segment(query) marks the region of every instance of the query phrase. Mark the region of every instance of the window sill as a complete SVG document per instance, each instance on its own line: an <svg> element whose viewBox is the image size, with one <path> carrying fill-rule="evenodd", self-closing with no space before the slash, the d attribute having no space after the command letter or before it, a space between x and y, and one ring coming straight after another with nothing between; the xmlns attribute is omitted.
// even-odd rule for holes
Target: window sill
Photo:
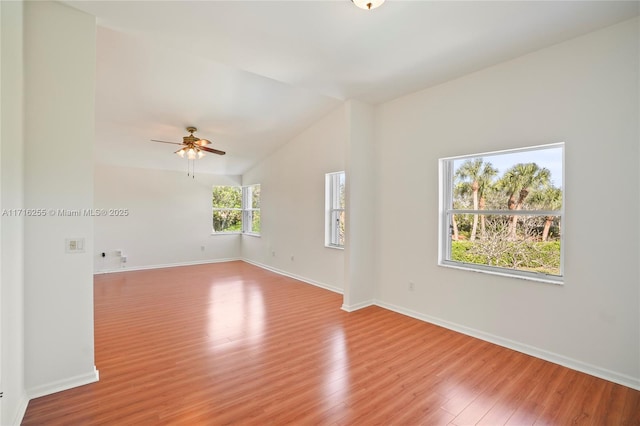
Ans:
<svg viewBox="0 0 640 426"><path fill-rule="evenodd" d="M327 248L339 250L344 250L344 246L338 246L325 244L326 249Z"/></svg>
<svg viewBox="0 0 640 426"><path fill-rule="evenodd" d="M557 279L549 278L543 274L536 274L534 273L523 275L512 273L480 268L475 267L460 263L440 262L439 261L438 266L455 269L487 274L507 277L510 278L525 280L550 284L559 285L564 285L564 277L558 277Z"/></svg>
<svg viewBox="0 0 640 426"><path fill-rule="evenodd" d="M247 236L253 237L256 238L261 238L261 234L251 233L242 233L242 235Z"/></svg>
<svg viewBox="0 0 640 426"><path fill-rule="evenodd" d="M240 235L243 233L239 232L214 232L210 234L211 236L234 235Z"/></svg>

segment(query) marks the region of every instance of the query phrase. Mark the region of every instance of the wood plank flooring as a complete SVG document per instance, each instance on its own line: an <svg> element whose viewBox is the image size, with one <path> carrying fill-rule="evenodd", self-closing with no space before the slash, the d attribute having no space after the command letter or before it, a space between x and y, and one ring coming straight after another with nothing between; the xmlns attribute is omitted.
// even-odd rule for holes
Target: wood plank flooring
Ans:
<svg viewBox="0 0 640 426"><path fill-rule="evenodd" d="M377 307L347 313L341 310L342 296L241 262L226 263L101 275L95 277L95 327L96 362L101 381L30 401L23 425L222 425L227 424L260 425L296 424L345 425L393 424L398 425L640 425L640 392Z"/></svg>

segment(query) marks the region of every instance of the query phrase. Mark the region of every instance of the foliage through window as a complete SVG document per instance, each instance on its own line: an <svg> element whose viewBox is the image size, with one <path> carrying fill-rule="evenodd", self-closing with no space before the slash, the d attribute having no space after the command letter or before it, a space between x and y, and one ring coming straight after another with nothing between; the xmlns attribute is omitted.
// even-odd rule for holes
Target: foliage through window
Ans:
<svg viewBox="0 0 640 426"><path fill-rule="evenodd" d="M441 187L440 251L439 264L447 266L454 266L561 283L563 274L562 239L563 201L563 155L564 145L561 143L522 149L440 159Z"/></svg>
<svg viewBox="0 0 640 426"><path fill-rule="evenodd" d="M325 179L326 201L326 218L325 245L332 247L344 247L345 239L345 172L336 172L327 174Z"/></svg>
<svg viewBox="0 0 640 426"><path fill-rule="evenodd" d="M238 233L242 232L252 234L260 234L260 185L242 186L214 186L212 193L212 207L213 229L214 233Z"/></svg>
<svg viewBox="0 0 640 426"><path fill-rule="evenodd" d="M242 188L231 186L213 186L213 228L214 232L240 232L242 229Z"/></svg>

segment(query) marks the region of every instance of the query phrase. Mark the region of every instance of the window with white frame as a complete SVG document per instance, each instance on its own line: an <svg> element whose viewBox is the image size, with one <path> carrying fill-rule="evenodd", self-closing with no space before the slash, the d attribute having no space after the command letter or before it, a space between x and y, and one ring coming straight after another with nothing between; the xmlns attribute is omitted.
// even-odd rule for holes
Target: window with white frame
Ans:
<svg viewBox="0 0 640 426"><path fill-rule="evenodd" d="M261 222L260 221L260 184L243 187L243 232L248 234L259 235Z"/></svg>
<svg viewBox="0 0 640 426"><path fill-rule="evenodd" d="M212 225L214 233L246 233L256 235L260 235L260 185L241 186L214 186L212 192Z"/></svg>
<svg viewBox="0 0 640 426"><path fill-rule="evenodd" d="M343 248L345 241L345 172L326 173L325 182L326 218L325 233L325 245L329 247Z"/></svg>
<svg viewBox="0 0 640 426"><path fill-rule="evenodd" d="M564 143L553 144L512 150L445 158L440 159L440 236L439 265L455 267L556 283L561 283L563 276L563 238L562 229L564 213L563 204L563 165Z"/></svg>
<svg viewBox="0 0 640 426"><path fill-rule="evenodd" d="M213 217L213 233L237 233L242 231L242 188L238 186L214 186L212 193Z"/></svg>

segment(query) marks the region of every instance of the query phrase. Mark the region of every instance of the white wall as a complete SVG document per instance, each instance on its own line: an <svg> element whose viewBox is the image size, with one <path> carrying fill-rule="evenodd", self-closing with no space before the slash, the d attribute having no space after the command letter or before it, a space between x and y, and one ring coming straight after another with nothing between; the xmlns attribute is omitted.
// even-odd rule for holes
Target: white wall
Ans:
<svg viewBox="0 0 640 426"><path fill-rule="evenodd" d="M376 185L374 141L374 109L371 105L352 100L345 104L348 137L345 145L346 159L346 215L345 262L345 279L343 309L349 311L373 304L377 263L375 257L376 235L376 220L377 216L375 200Z"/></svg>
<svg viewBox="0 0 640 426"><path fill-rule="evenodd" d="M0 322L2 326L0 333L1 350L0 381L4 395L2 399L2 412L0 416L0 425L19 424L28 403L24 380L24 312L23 308L24 274L23 236L24 224L24 217L6 216L2 215L0 226L1 245L0 250ZM0 2L1 77L0 88L1 95L0 156L0 210L9 209L18 209L23 207L23 67L23 4L19 2Z"/></svg>
<svg viewBox="0 0 640 426"><path fill-rule="evenodd" d="M212 186L217 185L241 185L240 176L224 176L198 173L192 178L181 172L122 167L95 164L95 209L128 209L128 216L96 217L95 223L94 268L96 272L144 268L206 262L240 258L241 235L211 235L212 225ZM128 261L123 264L114 250L122 250ZM106 253L106 258L101 257L102 252Z"/></svg>
<svg viewBox="0 0 640 426"><path fill-rule="evenodd" d="M243 175L243 185L261 184L261 237L243 236L242 247L243 256L246 260L337 291L342 291L344 283L344 250L324 247L325 229L325 173L345 170L345 150L347 133L344 107L341 106L303 132Z"/></svg>
<svg viewBox="0 0 640 426"><path fill-rule="evenodd" d="M577 368L640 388L639 231L639 85L638 23L636 19L542 50L441 85L393 101L378 107L376 132L378 185L377 256L379 267L377 297L381 304L430 320L439 321ZM565 141L565 281L564 285L553 285L438 267L438 161L440 157L558 142ZM415 292L408 292L408 281L416 282Z"/></svg>
<svg viewBox="0 0 640 426"><path fill-rule="evenodd" d="M93 161L95 61L95 18L56 2L25 2L25 43L24 202L27 209L80 209L93 207ZM25 306L25 382L30 397L36 396L94 381L98 378L94 366L92 261L93 241L93 221L91 217L60 217L49 215L45 217L27 217L24 224ZM65 252L65 238L85 238L87 252L70 254Z"/></svg>

